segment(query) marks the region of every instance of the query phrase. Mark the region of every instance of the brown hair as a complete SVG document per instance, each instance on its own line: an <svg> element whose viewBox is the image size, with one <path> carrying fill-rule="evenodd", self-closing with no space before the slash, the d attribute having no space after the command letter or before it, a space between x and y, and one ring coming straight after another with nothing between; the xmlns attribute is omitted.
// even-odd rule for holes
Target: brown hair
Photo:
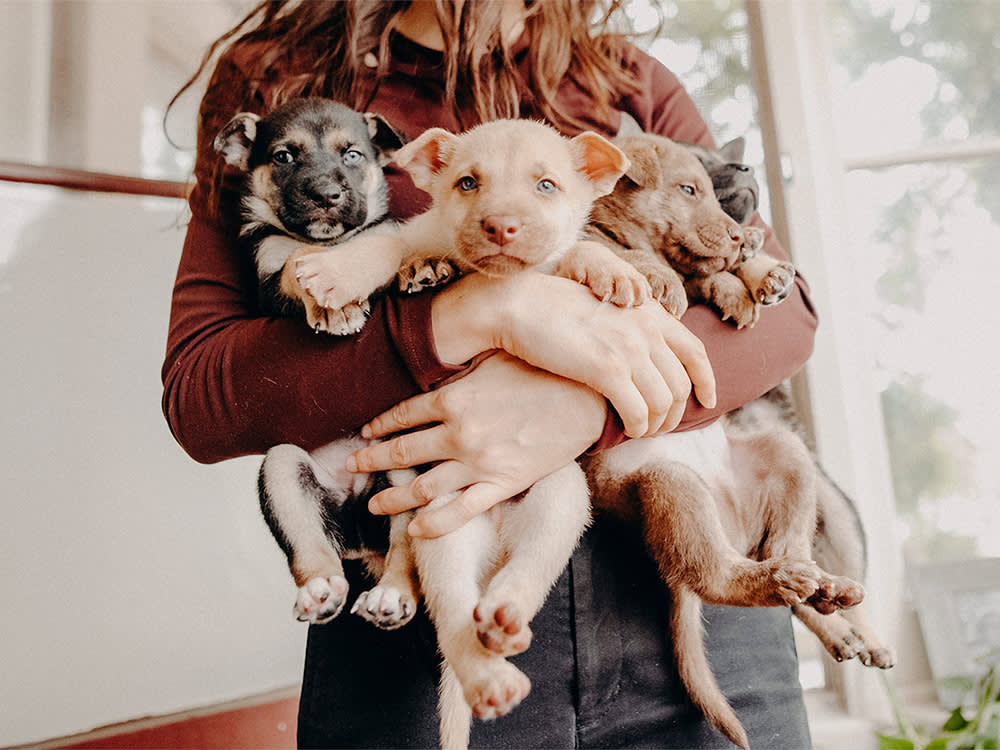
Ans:
<svg viewBox="0 0 1000 750"><path fill-rule="evenodd" d="M224 98L240 107L268 109L296 96L323 96L340 100L357 109L365 109L373 89L357 85L366 54L373 53L377 60L376 81L388 71L391 21L411 3L376 0L265 0L249 12L237 25L212 44L195 73L172 99L171 106L210 66L230 52L247 49L253 51L238 83L228 76ZM525 25L531 39L530 48L532 79L525 82L541 115L571 135L586 125L560 107L556 93L567 75L592 96L598 113L608 114L615 96L636 92L638 85L624 58L628 20L622 10L625 0L525 0ZM444 40L446 97L457 116L467 107L479 122L505 117L518 117L521 93L500 21L503 4L484 0L434 0ZM210 204L214 206L222 167L213 176ZM230 117L234 112L202 113L203 125L207 114ZM208 86L207 99L219 74L218 70ZM299 59L298 73L287 61ZM260 99L263 91L269 92L266 100Z"/></svg>

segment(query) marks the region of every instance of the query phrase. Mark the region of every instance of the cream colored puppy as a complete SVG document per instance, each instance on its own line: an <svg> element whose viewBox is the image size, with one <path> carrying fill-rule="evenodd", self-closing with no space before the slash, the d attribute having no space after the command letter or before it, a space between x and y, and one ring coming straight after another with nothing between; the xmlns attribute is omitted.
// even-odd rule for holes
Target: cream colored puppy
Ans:
<svg viewBox="0 0 1000 750"><path fill-rule="evenodd" d="M480 272L496 277L531 269L561 274L587 284L598 297L622 305L640 304L652 297L646 278L604 246L581 238L593 199L611 191L629 162L617 147L592 132L569 139L539 122L504 120L484 124L458 136L441 129L430 129L398 152L395 160L433 200L431 209L403 225L396 236L354 240L353 258L381 252L378 261L346 268L329 253L306 254L297 260L299 282L322 306L337 309L386 283L377 270L399 259L399 286L412 291L446 280L456 273ZM454 532L435 539L393 539L393 544L410 544L425 602L435 626L444 663L440 702L442 747L467 747L472 716L488 720L508 713L530 692L530 681L507 658L528 648L532 636L529 624L566 564L590 518L589 494L583 472L574 462L538 482L516 500L498 504ZM354 611L386 627L364 605ZM438 507L454 499L452 494L432 500L429 507ZM399 600L399 595L380 591L374 600ZM357 251L357 241L370 243L362 254ZM395 561L410 558L405 554L389 552Z"/></svg>

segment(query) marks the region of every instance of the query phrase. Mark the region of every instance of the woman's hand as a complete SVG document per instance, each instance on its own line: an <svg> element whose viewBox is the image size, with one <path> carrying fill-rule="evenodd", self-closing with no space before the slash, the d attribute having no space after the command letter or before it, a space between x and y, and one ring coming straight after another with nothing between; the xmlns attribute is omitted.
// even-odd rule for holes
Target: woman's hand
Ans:
<svg viewBox="0 0 1000 750"><path fill-rule="evenodd" d="M683 324L654 301L635 308L620 308L597 300L587 288L571 280L526 271L504 279L493 279L474 273L439 292L432 308L435 343L442 361L460 363L490 348L501 349L537 367L584 384L607 397L623 421L627 436L636 437L672 430L679 423L692 387L700 402L710 408L715 404L715 379L703 344Z"/></svg>
<svg viewBox="0 0 1000 750"><path fill-rule="evenodd" d="M437 497L461 490L455 499L440 508L418 513L409 528L412 536L435 537L459 527L476 515L530 487L535 482L577 458L600 437L608 410L605 399L588 387L535 368L501 351L487 358L465 376L431 392L408 399L366 425L361 434L378 438L410 428L431 425L422 430L397 436L354 453L346 461L349 471L373 471L441 462L406 486L389 488L374 496L369 504L373 513L395 513L422 506Z"/></svg>

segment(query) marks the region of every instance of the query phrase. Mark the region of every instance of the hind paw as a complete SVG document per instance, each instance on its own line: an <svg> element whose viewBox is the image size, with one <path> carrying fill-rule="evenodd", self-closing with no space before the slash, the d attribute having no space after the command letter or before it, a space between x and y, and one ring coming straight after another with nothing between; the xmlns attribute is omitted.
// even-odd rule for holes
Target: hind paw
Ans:
<svg viewBox="0 0 1000 750"><path fill-rule="evenodd" d="M515 605L506 603L494 607L481 600L473 613L478 640L488 651L504 656L510 656L524 652L530 645L532 638L532 631Z"/></svg>
<svg viewBox="0 0 1000 750"><path fill-rule="evenodd" d="M323 624L335 618L341 611L345 603L348 589L348 582L342 576L332 576L328 578L313 578L299 588L294 608L294 613L298 620L315 624Z"/></svg>
<svg viewBox="0 0 1000 750"><path fill-rule="evenodd" d="M489 674L477 680L465 690L465 697L475 717L484 720L493 719L505 715L515 708L530 692L531 682L518 668L503 660L497 660Z"/></svg>
<svg viewBox="0 0 1000 750"><path fill-rule="evenodd" d="M391 630L401 627L409 622L413 617L417 609L416 602L411 594L391 586L377 586L360 594L350 612L356 614L380 628L386 630Z"/></svg>

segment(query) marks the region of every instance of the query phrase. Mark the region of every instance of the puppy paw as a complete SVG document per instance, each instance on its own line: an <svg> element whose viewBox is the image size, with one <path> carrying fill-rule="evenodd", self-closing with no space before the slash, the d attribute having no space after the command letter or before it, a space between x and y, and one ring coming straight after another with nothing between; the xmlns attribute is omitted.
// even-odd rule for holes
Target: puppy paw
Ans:
<svg viewBox="0 0 1000 750"><path fill-rule="evenodd" d="M294 260L294 270L296 279L304 291L308 293L322 308L337 309L343 306L346 302L337 299L337 292L342 284L341 269L336 267L334 254L319 252L303 254Z"/></svg>
<svg viewBox="0 0 1000 750"><path fill-rule="evenodd" d="M298 589L296 601L294 607L294 613L299 621L308 622L312 624L320 624L328 622L336 617L342 609L346 600L348 588L348 582L342 576L333 576L329 578L313 578Z"/></svg>
<svg viewBox="0 0 1000 750"><path fill-rule="evenodd" d="M771 583L776 594L784 604L792 606L805 603L815 594L823 577L823 573L819 567L813 563L790 560L774 560L770 562L774 566L771 575Z"/></svg>
<svg viewBox="0 0 1000 750"><path fill-rule="evenodd" d="M769 271L753 294L756 301L763 305L774 305L788 297L794 286L795 268L792 264L782 262Z"/></svg>
<svg viewBox="0 0 1000 750"><path fill-rule="evenodd" d="M465 689L465 696L474 716L483 720L493 719L507 714L521 702L530 692L531 684L529 679L513 665L503 659L496 659L487 674L469 684Z"/></svg>
<svg viewBox="0 0 1000 750"><path fill-rule="evenodd" d="M759 318L760 310L759 306L745 290L741 289L738 293L720 293L716 300L723 320L732 320L738 328L753 327Z"/></svg>
<svg viewBox="0 0 1000 750"><path fill-rule="evenodd" d="M858 658L864 665L884 669L888 669L893 667L895 663L895 655L892 649L884 645L870 646L866 645L859 653Z"/></svg>
<svg viewBox="0 0 1000 750"><path fill-rule="evenodd" d="M629 266L628 269L618 269L614 271L591 271L584 282L599 299L613 304L620 307L629 307L638 306L653 298L652 290L649 282L644 275Z"/></svg>
<svg viewBox="0 0 1000 750"><path fill-rule="evenodd" d="M409 622L413 617L417 609L416 600L409 594L391 586L376 586L371 589L360 594L351 610L351 614L356 614L371 623L384 630L391 630L401 627Z"/></svg>
<svg viewBox="0 0 1000 750"><path fill-rule="evenodd" d="M849 578L823 574L818 581L816 589L804 602L822 614L830 614L837 611L854 607L863 601L865 594L863 586Z"/></svg>
<svg viewBox="0 0 1000 750"><path fill-rule="evenodd" d="M362 300L361 302L348 304L341 308L332 310L316 305L307 307L307 323L318 333L327 333L333 335L353 335L362 329L370 312L370 300Z"/></svg>
<svg viewBox="0 0 1000 750"><path fill-rule="evenodd" d="M532 631L516 606L510 602L495 606L480 600L473 613L477 638L488 651L504 656L510 656L524 652L530 645L532 638Z"/></svg>
<svg viewBox="0 0 1000 750"><path fill-rule="evenodd" d="M743 263L756 256L763 247L765 239L765 233L762 228L749 226L743 228L744 239L741 248L741 255L740 259Z"/></svg>
<svg viewBox="0 0 1000 750"><path fill-rule="evenodd" d="M417 293L426 289L440 285L452 280L458 275L458 269L450 260L429 258L420 260L402 268L397 275L397 280L400 291L410 294Z"/></svg>
<svg viewBox="0 0 1000 750"><path fill-rule="evenodd" d="M676 275L656 274L647 275L647 279L650 284L652 297L661 303L666 311L679 318L688 308L688 297L682 282Z"/></svg>

